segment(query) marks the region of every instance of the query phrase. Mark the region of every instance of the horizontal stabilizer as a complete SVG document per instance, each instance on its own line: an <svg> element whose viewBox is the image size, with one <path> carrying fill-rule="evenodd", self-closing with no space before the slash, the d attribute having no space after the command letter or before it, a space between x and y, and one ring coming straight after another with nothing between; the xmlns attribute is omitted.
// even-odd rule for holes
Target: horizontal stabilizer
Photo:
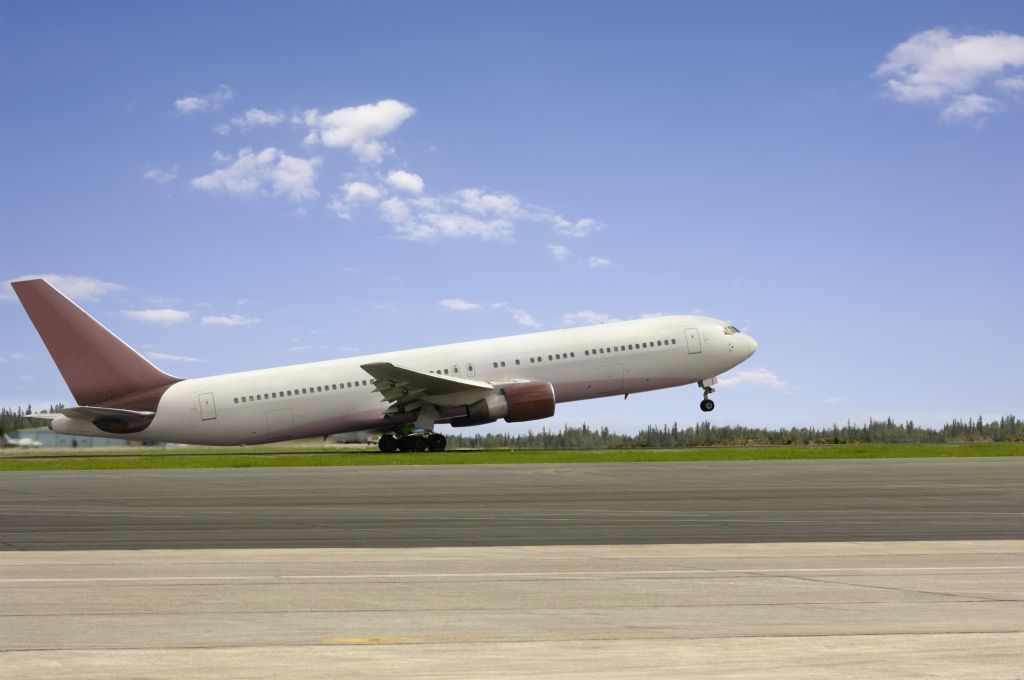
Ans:
<svg viewBox="0 0 1024 680"><path fill-rule="evenodd" d="M62 409L61 413L70 418L76 419L93 420L97 418L115 418L127 420L132 420L151 419L155 414L150 411L137 411L124 409L84 406L72 407ZM36 415L32 417L40 417Z"/></svg>
<svg viewBox="0 0 1024 680"><path fill-rule="evenodd" d="M102 431L113 434L135 433L144 430L152 421L155 416L155 412L101 407L79 406L62 409L62 415L74 420L86 420Z"/></svg>

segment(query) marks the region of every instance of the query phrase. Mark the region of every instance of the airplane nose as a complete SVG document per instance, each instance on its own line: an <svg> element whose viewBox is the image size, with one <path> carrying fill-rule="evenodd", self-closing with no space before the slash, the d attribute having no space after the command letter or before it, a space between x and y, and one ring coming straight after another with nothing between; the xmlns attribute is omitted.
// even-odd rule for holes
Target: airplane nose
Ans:
<svg viewBox="0 0 1024 680"><path fill-rule="evenodd" d="M751 336L747 335L745 337L746 343L746 347L747 357L752 356L756 351L758 347L758 343Z"/></svg>

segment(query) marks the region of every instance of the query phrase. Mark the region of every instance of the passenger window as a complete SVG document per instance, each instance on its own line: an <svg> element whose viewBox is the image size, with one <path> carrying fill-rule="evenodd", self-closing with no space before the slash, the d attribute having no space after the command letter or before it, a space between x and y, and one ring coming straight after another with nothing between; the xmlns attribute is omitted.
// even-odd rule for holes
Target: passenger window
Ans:
<svg viewBox="0 0 1024 680"><path fill-rule="evenodd" d="M530 363L535 363L535 358L533 357L530 358Z"/></svg>
<svg viewBox="0 0 1024 680"><path fill-rule="evenodd" d="M677 344L676 341L677 340L673 338L672 340L671 338L671 344Z"/></svg>
<svg viewBox="0 0 1024 680"><path fill-rule="evenodd" d="M506 367L506 363L505 361L501 361L500 363L501 367Z"/></svg>
<svg viewBox="0 0 1024 680"><path fill-rule="evenodd" d="M542 357L537 357L538 364L539 363L543 362L542 361Z"/></svg>
<svg viewBox="0 0 1024 680"><path fill-rule="evenodd" d="M550 361L554 360L553 359L552 355L548 355L548 360Z"/></svg>
<svg viewBox="0 0 1024 680"><path fill-rule="evenodd" d="M515 360L515 365L520 365L520 360L518 359Z"/></svg>
<svg viewBox="0 0 1024 680"><path fill-rule="evenodd" d="M264 399L269 399L269 395L266 393L264 393L263 396Z"/></svg>
<svg viewBox="0 0 1024 680"><path fill-rule="evenodd" d="M624 351L626 351L626 346L621 346L621 350Z"/></svg>
<svg viewBox="0 0 1024 680"><path fill-rule="evenodd" d="M367 381L365 380L363 380L362 383L365 387L367 385Z"/></svg>
<svg viewBox="0 0 1024 680"><path fill-rule="evenodd" d="M239 403L239 398L235 397L237 398L234 398L234 403Z"/></svg>
<svg viewBox="0 0 1024 680"><path fill-rule="evenodd" d="M251 395L250 394L249 399L250 402L255 400L255 398Z"/></svg>
<svg viewBox="0 0 1024 680"><path fill-rule="evenodd" d="M444 374L447 375L449 374L449 370L448 369L444 369ZM497 365L496 363L495 366Z"/></svg>
<svg viewBox="0 0 1024 680"><path fill-rule="evenodd" d="M589 350L585 350L585 356L589 356Z"/></svg>
<svg viewBox="0 0 1024 680"><path fill-rule="evenodd" d="M615 347L613 348L614 352L618 352L619 350L619 348L617 347Z"/></svg>
<svg viewBox="0 0 1024 680"><path fill-rule="evenodd" d="M498 367L498 363L497 362L493 362L493 368L497 368Z"/></svg>
<svg viewBox="0 0 1024 680"><path fill-rule="evenodd" d="M574 358L575 355L574 352L570 352L570 357L573 358Z"/></svg>

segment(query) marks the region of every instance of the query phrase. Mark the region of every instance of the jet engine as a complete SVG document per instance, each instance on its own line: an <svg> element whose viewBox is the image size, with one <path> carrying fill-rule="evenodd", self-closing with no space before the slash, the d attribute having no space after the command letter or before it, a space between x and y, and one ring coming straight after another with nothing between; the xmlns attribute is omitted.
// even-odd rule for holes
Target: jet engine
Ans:
<svg viewBox="0 0 1024 680"><path fill-rule="evenodd" d="M485 424L503 418L508 422L519 422L547 418L553 416L555 411L555 393L551 383L543 382L532 382L508 386L468 406L466 416L454 419L450 425L457 427Z"/></svg>

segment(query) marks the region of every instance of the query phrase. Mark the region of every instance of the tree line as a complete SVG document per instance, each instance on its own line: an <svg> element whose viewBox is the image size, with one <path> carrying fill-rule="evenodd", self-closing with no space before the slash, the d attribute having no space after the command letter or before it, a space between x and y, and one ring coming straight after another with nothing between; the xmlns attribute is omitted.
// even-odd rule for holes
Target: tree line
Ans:
<svg viewBox="0 0 1024 680"><path fill-rule="evenodd" d="M612 432L606 427L595 429L585 424L578 427L566 426L557 431L544 429L520 434L497 433L466 435L456 433L448 436L448 446L456 448L571 449L660 448L714 446L791 445L818 445L884 443L958 443L981 442L1024 442L1024 421L1011 415L987 422L980 416L976 419L954 420L938 428L922 427L911 421L897 423L891 418L860 425L849 423L823 428L808 427L770 428L714 425L706 421L687 427L677 425L650 426L634 435Z"/></svg>
<svg viewBox="0 0 1024 680"><path fill-rule="evenodd" d="M30 413L34 413L30 404L26 409L20 407L16 410L5 408L0 408L0 434L6 433L18 430L39 427L46 427L48 424L48 420L32 418ZM64 408L64 404L50 404L46 412L54 412Z"/></svg>
<svg viewBox="0 0 1024 680"><path fill-rule="evenodd" d="M586 424L576 427L566 426L559 430L530 431L524 434L494 433L469 435L457 432L448 435L448 446L460 448L570 449L663 448L714 446L789 445L892 443L1024 442L1024 421L1012 415L985 422L982 417L951 421L938 428L922 427L909 420L898 424L891 418L884 420L871 420L862 425L851 423L822 428L809 427L771 428L713 425L707 420L688 427L673 425L649 426L634 435L612 432L608 427L592 428ZM25 409L0 408L0 433L36 427L46 427L48 421L31 417L32 409L31 405ZM51 413L63 408L64 404L52 404L46 410Z"/></svg>

